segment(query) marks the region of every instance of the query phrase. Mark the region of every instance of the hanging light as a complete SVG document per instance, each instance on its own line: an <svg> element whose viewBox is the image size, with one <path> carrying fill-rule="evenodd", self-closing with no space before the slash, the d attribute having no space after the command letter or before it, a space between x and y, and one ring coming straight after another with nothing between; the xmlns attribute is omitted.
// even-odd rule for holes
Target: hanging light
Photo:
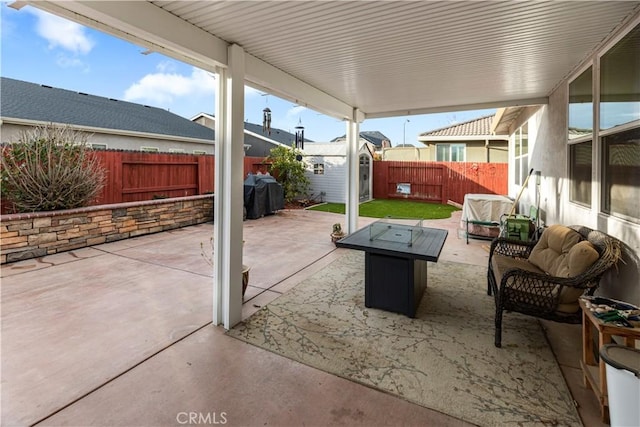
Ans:
<svg viewBox="0 0 640 427"><path fill-rule="evenodd" d="M267 132L269 136L271 133L271 110L267 107L263 109L263 133Z"/></svg>
<svg viewBox="0 0 640 427"><path fill-rule="evenodd" d="M295 128L295 148L303 150L304 148L304 128L301 123L301 122L300 118L298 124Z"/></svg>

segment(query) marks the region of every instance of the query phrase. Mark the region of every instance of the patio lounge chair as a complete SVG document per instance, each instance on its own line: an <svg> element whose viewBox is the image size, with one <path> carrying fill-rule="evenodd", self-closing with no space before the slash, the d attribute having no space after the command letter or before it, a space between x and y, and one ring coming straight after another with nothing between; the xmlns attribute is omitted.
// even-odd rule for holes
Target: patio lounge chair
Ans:
<svg viewBox="0 0 640 427"><path fill-rule="evenodd" d="M602 232L582 226L569 226L553 225L543 231L541 238L536 242L524 242L501 237L494 239L491 245L488 269L488 295L494 294L496 307L495 322L495 347L501 347L503 311L512 311L563 323L581 323L581 313L577 298L585 293L591 296L599 285L600 277L619 260L622 246L618 240Z"/></svg>

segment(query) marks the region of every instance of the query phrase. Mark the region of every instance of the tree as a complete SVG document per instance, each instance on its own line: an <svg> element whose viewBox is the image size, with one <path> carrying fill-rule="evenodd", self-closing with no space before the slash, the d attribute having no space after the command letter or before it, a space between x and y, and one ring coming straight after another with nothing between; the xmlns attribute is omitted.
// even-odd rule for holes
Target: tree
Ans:
<svg viewBox="0 0 640 427"><path fill-rule="evenodd" d="M32 212L68 209L86 206L100 194L105 182L106 172L99 159L92 155L92 150L87 143L87 134L78 132L67 126L61 127L50 124L21 132L17 141L2 147L0 176L2 181L1 193L4 201L11 203L16 212Z"/></svg>
<svg viewBox="0 0 640 427"><path fill-rule="evenodd" d="M309 186L309 180L305 173L305 165L302 159L301 152L293 147L278 146L270 150L270 154L267 160L271 162L269 171L283 187L284 197L286 203L290 203L300 196L307 194Z"/></svg>

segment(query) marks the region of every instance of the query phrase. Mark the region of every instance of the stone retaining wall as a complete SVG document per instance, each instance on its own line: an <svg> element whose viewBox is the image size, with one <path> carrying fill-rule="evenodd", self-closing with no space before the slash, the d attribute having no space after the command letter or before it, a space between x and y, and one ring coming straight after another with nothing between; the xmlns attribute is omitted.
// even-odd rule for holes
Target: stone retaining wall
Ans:
<svg viewBox="0 0 640 427"><path fill-rule="evenodd" d="M4 215L0 216L0 264L32 258L152 233L213 221L213 194L187 197L106 205L59 211Z"/></svg>

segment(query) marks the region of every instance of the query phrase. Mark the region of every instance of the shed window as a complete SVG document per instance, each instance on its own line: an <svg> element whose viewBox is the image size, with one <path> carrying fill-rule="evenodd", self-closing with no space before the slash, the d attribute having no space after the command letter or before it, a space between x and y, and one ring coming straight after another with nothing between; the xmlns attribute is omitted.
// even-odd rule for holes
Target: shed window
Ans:
<svg viewBox="0 0 640 427"><path fill-rule="evenodd" d="M324 164L322 163L314 163L313 167L314 175L324 175Z"/></svg>
<svg viewBox="0 0 640 427"><path fill-rule="evenodd" d="M151 147L143 146L140 149L141 151L146 152L159 152L159 148L155 147Z"/></svg>

